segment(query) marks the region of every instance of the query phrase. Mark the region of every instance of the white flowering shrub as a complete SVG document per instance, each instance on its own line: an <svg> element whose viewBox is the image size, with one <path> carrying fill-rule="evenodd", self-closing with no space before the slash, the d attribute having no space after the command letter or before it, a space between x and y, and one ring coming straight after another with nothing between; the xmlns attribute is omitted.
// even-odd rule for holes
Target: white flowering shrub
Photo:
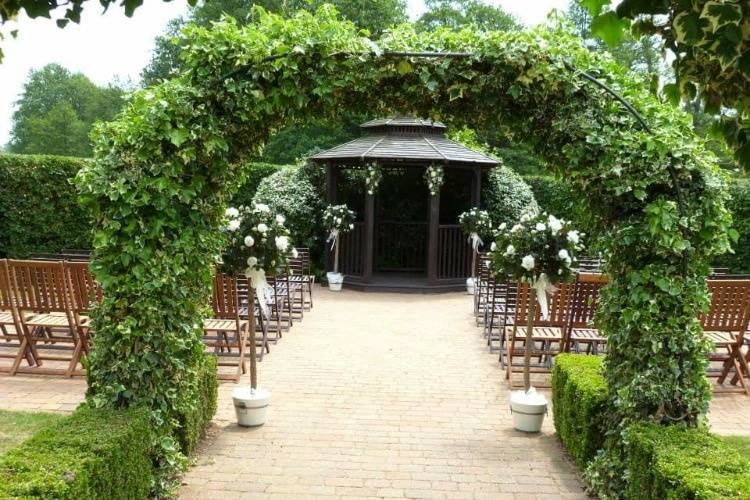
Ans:
<svg viewBox="0 0 750 500"><path fill-rule="evenodd" d="M528 210L537 210L538 206L530 186L515 172L501 164L489 171L483 186L482 198L484 207L495 224L506 223L511 225L516 221Z"/></svg>
<svg viewBox="0 0 750 500"><path fill-rule="evenodd" d="M492 219L487 211L475 207L459 215L458 221L461 227L462 231L468 235L476 234L481 238L487 238L492 236L493 228Z"/></svg>
<svg viewBox="0 0 750 500"><path fill-rule="evenodd" d="M442 166L432 164L425 169L424 177L429 191L432 196L439 194L441 188L444 183L444 170Z"/></svg>
<svg viewBox="0 0 750 500"><path fill-rule="evenodd" d="M355 212L351 210L344 204L340 205L328 205L323 213L323 223L326 230L330 233L336 231L339 233L346 233L353 229L356 216Z"/></svg>
<svg viewBox="0 0 750 500"><path fill-rule="evenodd" d="M376 163L374 162L367 165L365 171L365 186L368 194L373 195L377 192L379 184L382 179L383 175L381 167Z"/></svg>
<svg viewBox="0 0 750 500"><path fill-rule="evenodd" d="M285 224L285 217L272 211L267 204L256 204L252 207L227 208L225 214L226 225L224 230L227 238L227 245L222 258L222 271L237 276L242 274L250 276L262 271L264 275L275 275L278 271L286 268L289 258L295 256L296 252L292 245L290 233Z"/></svg>
<svg viewBox="0 0 750 500"><path fill-rule="evenodd" d="M553 283L570 280L577 263L576 257L583 247L582 242L583 234L573 228L569 222L544 213L526 212L516 224L509 228L507 223L502 223L496 234L496 239L490 252L491 260L490 268L495 275L504 277L509 275L518 280L534 283L544 274L549 282Z"/></svg>

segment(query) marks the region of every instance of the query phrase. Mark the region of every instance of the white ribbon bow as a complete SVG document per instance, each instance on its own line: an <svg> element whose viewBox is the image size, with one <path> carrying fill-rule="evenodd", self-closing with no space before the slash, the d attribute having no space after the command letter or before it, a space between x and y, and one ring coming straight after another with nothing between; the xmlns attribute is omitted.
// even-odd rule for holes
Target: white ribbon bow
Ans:
<svg viewBox="0 0 750 500"><path fill-rule="evenodd" d="M340 229L333 229L330 233L327 242L330 241L331 243L331 250L333 250L336 245L336 243L340 233Z"/></svg>
<svg viewBox="0 0 750 500"><path fill-rule="evenodd" d="M477 252L480 245L483 245L483 242L479 235L476 232L472 232L469 237L468 241L472 247L474 252Z"/></svg>
<svg viewBox="0 0 750 500"><path fill-rule="evenodd" d="M536 292L537 300L539 304L541 312L541 320L548 320L549 310L547 297L547 293L554 294L557 290L552 284L546 274L547 273L541 273L534 281L532 285Z"/></svg>
<svg viewBox="0 0 750 500"><path fill-rule="evenodd" d="M265 317L268 317L269 313L269 308L268 304L273 298L273 289L268 283L266 279L265 271L262 269L248 268L245 273L249 281L252 288L256 290L256 295L262 311ZM252 313L253 304L248 304L249 313Z"/></svg>

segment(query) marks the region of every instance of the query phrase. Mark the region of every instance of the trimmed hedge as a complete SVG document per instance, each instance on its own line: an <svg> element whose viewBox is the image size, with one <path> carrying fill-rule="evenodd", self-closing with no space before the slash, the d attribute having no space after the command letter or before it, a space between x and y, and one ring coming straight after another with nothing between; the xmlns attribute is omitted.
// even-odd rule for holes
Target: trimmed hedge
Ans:
<svg viewBox="0 0 750 500"><path fill-rule="evenodd" d="M64 248L90 248L90 220L88 214L77 203L77 191L70 181L89 160L78 158L43 155L28 155L0 154L0 240L0 256L23 258L34 252L57 252Z"/></svg>
<svg viewBox="0 0 750 500"><path fill-rule="evenodd" d="M733 246L734 253L729 253L718 257L713 264L717 267L728 267L732 273L739 274L745 274L750 273L750 182L746 179L738 179L729 183L728 188L730 198L727 203L727 208L733 213L733 228L739 232L739 240Z"/></svg>
<svg viewBox="0 0 750 500"><path fill-rule="evenodd" d="M245 177L241 186L232 197L229 205L236 207L244 205L248 206L252 205L255 194L261 182L264 179L274 174L283 168L283 165L259 162L255 162L249 164L245 169Z"/></svg>
<svg viewBox="0 0 750 500"><path fill-rule="evenodd" d="M186 455L190 455L195 449L206 430L217 409L218 388L217 365L217 357L206 355L205 361L199 369L197 376L197 382L198 400L193 410L184 413L179 416L180 425L176 436L182 452Z"/></svg>
<svg viewBox="0 0 750 500"><path fill-rule="evenodd" d="M71 415L43 429L32 437L0 458L0 499L94 499L105 498L110 500L148 498L153 479L152 472L153 440L149 414L145 409L114 410L94 409L83 404Z"/></svg>
<svg viewBox="0 0 750 500"><path fill-rule="evenodd" d="M607 398L607 384L602 372L602 358L595 356L563 353L555 358L552 376L553 402L553 418L556 431L560 439L578 466L582 469L591 461L602 446L604 438L604 428L603 419Z"/></svg>
<svg viewBox="0 0 750 500"><path fill-rule="evenodd" d="M722 440L703 429L692 429L679 426L661 426L653 424L638 424L629 428L627 435L628 466L630 474L627 498L647 500L661 500L750 498L750 462Z"/></svg>

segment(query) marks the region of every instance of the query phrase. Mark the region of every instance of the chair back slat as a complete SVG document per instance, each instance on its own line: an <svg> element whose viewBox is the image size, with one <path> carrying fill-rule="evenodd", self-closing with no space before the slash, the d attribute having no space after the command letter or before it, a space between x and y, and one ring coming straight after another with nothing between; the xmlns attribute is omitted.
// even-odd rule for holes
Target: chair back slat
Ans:
<svg viewBox="0 0 750 500"><path fill-rule="evenodd" d="M214 317L221 319L239 319L239 296L238 292L237 279L234 277L218 273L214 273L213 284L212 302Z"/></svg>
<svg viewBox="0 0 750 500"><path fill-rule="evenodd" d="M705 331L726 331L743 333L746 329L750 315L750 279L740 280L717 280L711 279L707 281L711 299L709 313L701 316L701 322Z"/></svg>
<svg viewBox="0 0 750 500"><path fill-rule="evenodd" d="M7 260L3 259L0 259L0 310L12 310L14 307L14 302L12 298L10 282L8 271Z"/></svg>
<svg viewBox="0 0 750 500"><path fill-rule="evenodd" d="M572 328L583 328L590 327L599 303L600 291L608 281L606 275L598 273L580 272L576 276L573 291L570 298L569 311L569 321L568 326Z"/></svg>
<svg viewBox="0 0 750 500"><path fill-rule="evenodd" d="M71 285L72 307L79 313L84 313L89 312L93 305L102 301L103 297L103 292L90 271L88 263L79 261L80 262L66 262L64 266L68 273Z"/></svg>
<svg viewBox="0 0 750 500"><path fill-rule="evenodd" d="M17 301L17 309L42 312L69 312L69 288L63 262L8 260L8 267L13 297Z"/></svg>
<svg viewBox="0 0 750 500"><path fill-rule="evenodd" d="M534 326L564 327L567 319L569 298L573 289L573 285L566 283L560 283L555 286L556 290L555 294L547 294L549 314L547 319L542 319L541 314L541 309L537 303ZM516 328L520 329L527 324L529 311L529 303L531 296L530 292L531 288L529 284L525 283L519 283L517 287L517 291L515 313L515 322Z"/></svg>

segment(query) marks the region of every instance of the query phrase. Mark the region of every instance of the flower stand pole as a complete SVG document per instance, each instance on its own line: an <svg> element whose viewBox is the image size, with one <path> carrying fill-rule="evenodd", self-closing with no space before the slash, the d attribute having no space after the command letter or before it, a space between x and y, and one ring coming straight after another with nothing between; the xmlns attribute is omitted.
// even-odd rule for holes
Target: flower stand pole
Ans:
<svg viewBox="0 0 750 500"><path fill-rule="evenodd" d="M233 401L239 426L244 427L255 427L263 425L266 420L270 396L268 392L257 387L257 358L255 334L255 316L254 312L255 298L255 290L252 285L248 287L248 299L249 339L251 348L249 349L250 359L250 372L251 386L238 388L233 391Z"/></svg>

